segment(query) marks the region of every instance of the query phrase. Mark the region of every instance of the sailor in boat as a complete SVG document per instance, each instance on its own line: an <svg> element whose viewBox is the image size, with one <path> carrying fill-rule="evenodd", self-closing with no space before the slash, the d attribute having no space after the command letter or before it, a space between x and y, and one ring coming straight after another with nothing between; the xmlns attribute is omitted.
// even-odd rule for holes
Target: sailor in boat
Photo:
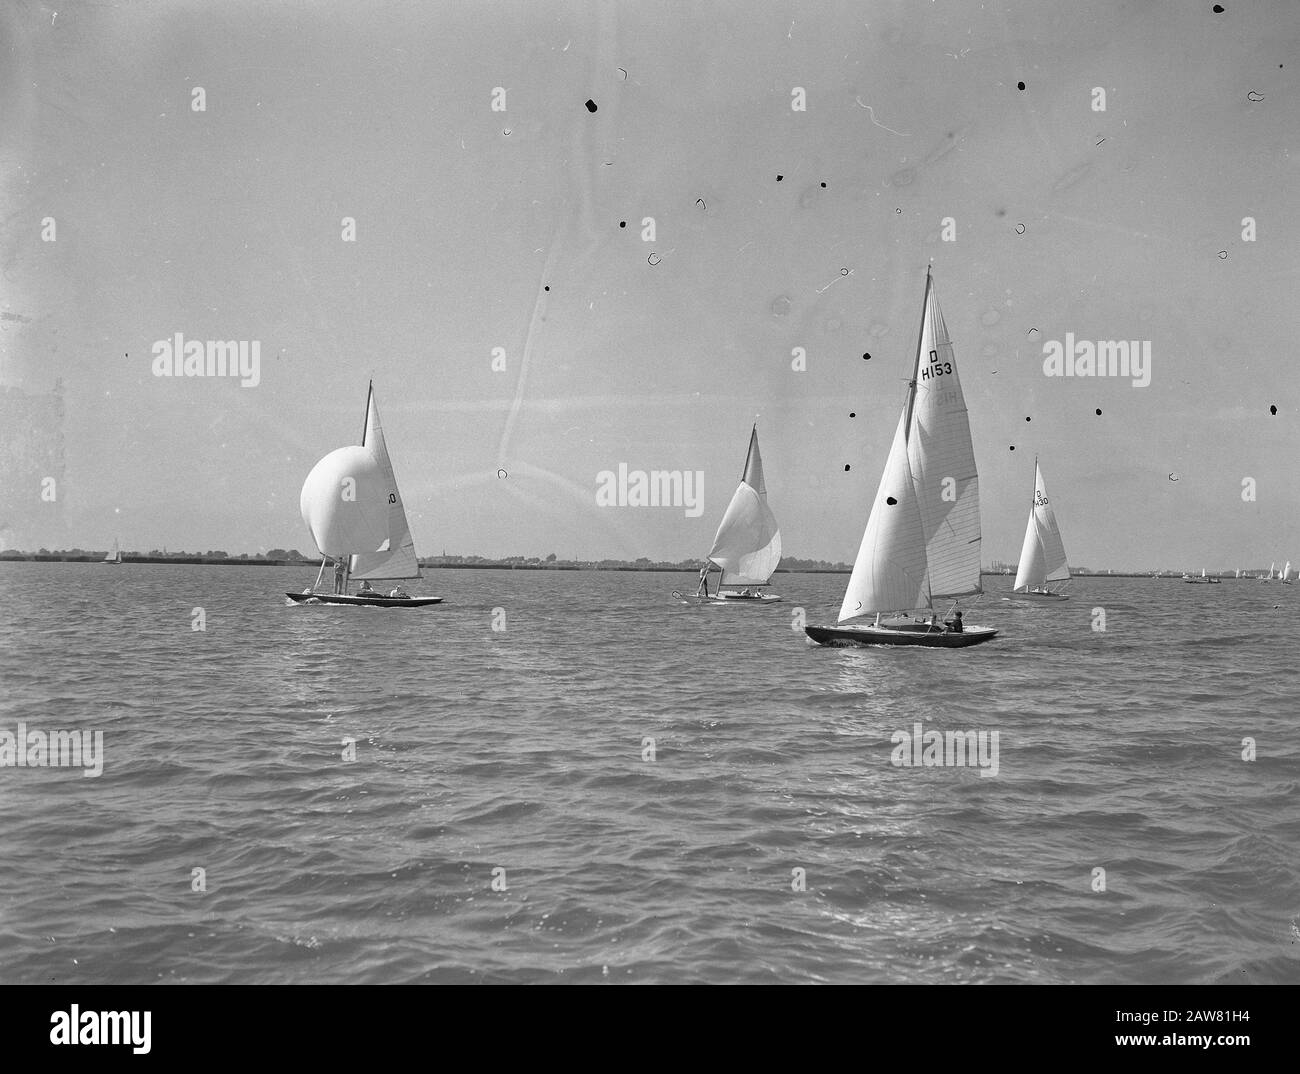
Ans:
<svg viewBox="0 0 1300 1074"><path fill-rule="evenodd" d="M345 569L343 564L340 560L335 567L335 587L334 591L336 595L344 593L344 579Z"/></svg>
<svg viewBox="0 0 1300 1074"><path fill-rule="evenodd" d="M701 596L708 597L708 574L712 565L711 562L706 562L700 569L700 583L697 589L697 596Z"/></svg>
<svg viewBox="0 0 1300 1074"><path fill-rule="evenodd" d="M945 620L945 625L950 633L963 633L962 612L959 610L955 612L954 620Z"/></svg>
<svg viewBox="0 0 1300 1074"><path fill-rule="evenodd" d="M369 581L363 581L357 593L358 596L380 596L371 586Z"/></svg>
<svg viewBox="0 0 1300 1074"><path fill-rule="evenodd" d="M398 586L392 589L388 595L391 598L410 599L408 593Z"/></svg>

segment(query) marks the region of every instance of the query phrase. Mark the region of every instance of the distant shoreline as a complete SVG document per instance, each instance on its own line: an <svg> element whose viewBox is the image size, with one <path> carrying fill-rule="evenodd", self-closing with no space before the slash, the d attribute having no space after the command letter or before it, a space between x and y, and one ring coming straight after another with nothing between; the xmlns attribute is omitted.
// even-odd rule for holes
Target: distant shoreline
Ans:
<svg viewBox="0 0 1300 1074"><path fill-rule="evenodd" d="M591 562L517 563L498 561L466 562L445 562L435 559L420 560L420 567L425 570L458 569L547 571L602 571L615 572L698 574L698 565L638 565L612 561L604 564ZM320 568L317 561L304 559L292 560L257 557L211 557L195 555L158 556L123 555L123 564L165 564ZM12 562L99 563L104 561L103 554L9 553L0 555L0 563ZM848 564L838 567L777 567L776 574L816 574L849 575L853 569ZM1072 578L1152 578L1152 572L1099 572L1073 573ZM983 570L981 577L1013 577L1001 571ZM1182 580L1179 572L1165 572L1158 577L1163 580ZM1256 576L1251 575L1240 578L1219 575L1226 581L1251 580Z"/></svg>

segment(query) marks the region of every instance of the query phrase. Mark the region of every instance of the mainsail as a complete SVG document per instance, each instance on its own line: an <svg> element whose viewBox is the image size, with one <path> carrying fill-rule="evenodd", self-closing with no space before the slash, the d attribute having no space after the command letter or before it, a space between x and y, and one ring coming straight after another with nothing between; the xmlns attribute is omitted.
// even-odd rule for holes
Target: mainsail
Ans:
<svg viewBox="0 0 1300 1074"><path fill-rule="evenodd" d="M301 514L321 554L334 559L351 558L352 578L418 578L419 571L410 532L384 440L372 387L368 399L363 445L338 448L319 461L306 478L300 497Z"/></svg>
<svg viewBox="0 0 1300 1074"><path fill-rule="evenodd" d="M374 453L386 486L384 497L387 506L386 543L374 552L353 555L351 577L356 580L375 579L399 579L419 577L420 573L409 525L389 457L372 387L369 394L365 429L362 444Z"/></svg>
<svg viewBox="0 0 1300 1074"><path fill-rule="evenodd" d="M929 593L932 601L981 593L980 574L981 537L978 480L966 408L953 350L929 274L912 392L911 415L908 437L908 459L917 494L925 535Z"/></svg>
<svg viewBox="0 0 1300 1074"><path fill-rule="evenodd" d="M965 404L953 350L935 295L932 278L928 272L914 374L839 615L839 620L880 612L905 611L933 605L935 600L981 593L978 479Z"/></svg>
<svg viewBox="0 0 1300 1074"><path fill-rule="evenodd" d="M1069 579L1070 575L1065 551L1057 522L1047 494L1041 470L1036 460L1035 488L1033 505L1030 512L1014 585L1013 592L1043 586L1049 582Z"/></svg>
<svg viewBox="0 0 1300 1074"><path fill-rule="evenodd" d="M757 433L754 426L741 480L720 524L707 558L722 569L721 586L765 586L781 560L782 549L780 533L774 516L768 505Z"/></svg>

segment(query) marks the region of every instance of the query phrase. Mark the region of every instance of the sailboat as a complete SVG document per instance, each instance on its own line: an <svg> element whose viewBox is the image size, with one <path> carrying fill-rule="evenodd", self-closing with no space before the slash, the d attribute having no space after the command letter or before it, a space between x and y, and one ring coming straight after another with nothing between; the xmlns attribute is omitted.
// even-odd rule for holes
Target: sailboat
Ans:
<svg viewBox="0 0 1300 1074"><path fill-rule="evenodd" d="M1041 469L1035 458L1035 488L1013 590L1017 596L1045 600L1064 600L1069 598L1063 592L1050 590L1050 582L1069 582L1070 574L1067 559L1058 525L1046 491Z"/></svg>
<svg viewBox="0 0 1300 1074"><path fill-rule="evenodd" d="M1202 573L1202 580L1209 584L1220 584L1220 580L1217 576L1213 577L1208 576L1204 567Z"/></svg>
<svg viewBox="0 0 1300 1074"><path fill-rule="evenodd" d="M409 526L387 449L371 382L368 394L361 446L341 447L323 457L307 476L300 495L301 514L323 559L315 585L299 593L286 593L291 600L300 603L394 607L417 607L440 603L442 598L410 597L397 590L397 596L368 591L370 580L397 580L421 577ZM321 584L328 565L334 565L333 592L321 592ZM347 594L349 579L367 583L358 594Z"/></svg>
<svg viewBox="0 0 1300 1074"><path fill-rule="evenodd" d="M115 539L112 552L107 554L103 562L108 564L119 565L123 562L118 540Z"/></svg>
<svg viewBox="0 0 1300 1074"><path fill-rule="evenodd" d="M953 630L938 621L934 602L982 593L978 480L966 410L953 349L935 294L931 272L927 270L921 323L912 379L835 626L807 626L804 630L813 641L827 645L914 645L936 647L965 647L991 640L999 632L991 628L953 623ZM872 614L875 623L845 623ZM909 613L928 608L925 618L912 618Z"/></svg>
<svg viewBox="0 0 1300 1074"><path fill-rule="evenodd" d="M1284 584L1294 584L1294 580L1296 576L1292 568L1290 561L1287 561L1279 580Z"/></svg>
<svg viewBox="0 0 1300 1074"><path fill-rule="evenodd" d="M1274 580L1275 561L1270 566L1268 573L1265 578L1260 579L1258 580L1262 583L1270 582Z"/></svg>
<svg viewBox="0 0 1300 1074"><path fill-rule="evenodd" d="M697 595L696 600L714 603L776 603L782 598L762 592L779 564L782 552L781 536L774 516L768 504L756 425L752 429L741 480L722 519L707 557L708 563L716 566L722 571L717 590L711 598L707 593L707 572L702 577L703 595Z"/></svg>

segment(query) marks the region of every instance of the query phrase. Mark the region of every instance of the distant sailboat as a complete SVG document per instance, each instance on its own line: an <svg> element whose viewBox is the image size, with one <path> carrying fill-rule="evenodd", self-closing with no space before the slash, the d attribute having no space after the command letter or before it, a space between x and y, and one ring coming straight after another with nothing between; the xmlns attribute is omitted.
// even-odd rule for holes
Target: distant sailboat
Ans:
<svg viewBox="0 0 1300 1074"><path fill-rule="evenodd" d="M1260 583L1265 583L1273 581L1274 577L1275 561L1270 566L1268 573L1265 578L1259 579Z"/></svg>
<svg viewBox="0 0 1300 1074"><path fill-rule="evenodd" d="M752 431L741 480L722 519L707 557L709 564L717 566L721 572L718 588L711 599L707 592L707 566L701 575L701 599L732 602L779 602L781 597L760 592L769 582L781 559L782 545L779 528L767 501L763 468L755 425Z"/></svg>
<svg viewBox="0 0 1300 1074"><path fill-rule="evenodd" d="M874 614L875 623L804 627L810 639L825 645L916 645L938 647L964 647L993 639L997 630L955 622L951 631L934 614L934 603L980 593L980 529L978 480L968 420L953 348L935 296L931 273L927 271L921 324L912 378L837 622ZM928 608L927 617L882 620L882 614L911 612Z"/></svg>
<svg viewBox="0 0 1300 1074"><path fill-rule="evenodd" d="M1220 584L1220 579L1217 577L1211 577L1207 575L1205 567L1202 571L1202 579L1209 584Z"/></svg>
<svg viewBox="0 0 1300 1074"><path fill-rule="evenodd" d="M293 602L392 607L417 607L441 602L441 598L412 598L398 591L396 597L369 590L369 580L397 580L421 577L412 537L390 460L371 383L361 446L341 447L322 458L310 472L302 488L300 503L301 514L323 558L315 586L300 593L286 594ZM327 565L334 565L333 593L319 591ZM361 592L350 596L346 591L349 579L365 582Z"/></svg>
<svg viewBox="0 0 1300 1074"><path fill-rule="evenodd" d="M1069 582L1070 574L1067 559L1058 525L1046 491L1041 469L1035 459L1035 489L1013 589L1016 596L1050 600L1064 600L1068 598L1063 592L1050 590L1050 582Z"/></svg>
<svg viewBox="0 0 1300 1074"><path fill-rule="evenodd" d="M1295 579L1296 575L1292 568L1290 561L1287 561L1279 580L1284 584L1293 584Z"/></svg>
<svg viewBox="0 0 1300 1074"><path fill-rule="evenodd" d="M112 552L107 554L103 562L110 564L119 565L123 562L118 540L115 539Z"/></svg>

